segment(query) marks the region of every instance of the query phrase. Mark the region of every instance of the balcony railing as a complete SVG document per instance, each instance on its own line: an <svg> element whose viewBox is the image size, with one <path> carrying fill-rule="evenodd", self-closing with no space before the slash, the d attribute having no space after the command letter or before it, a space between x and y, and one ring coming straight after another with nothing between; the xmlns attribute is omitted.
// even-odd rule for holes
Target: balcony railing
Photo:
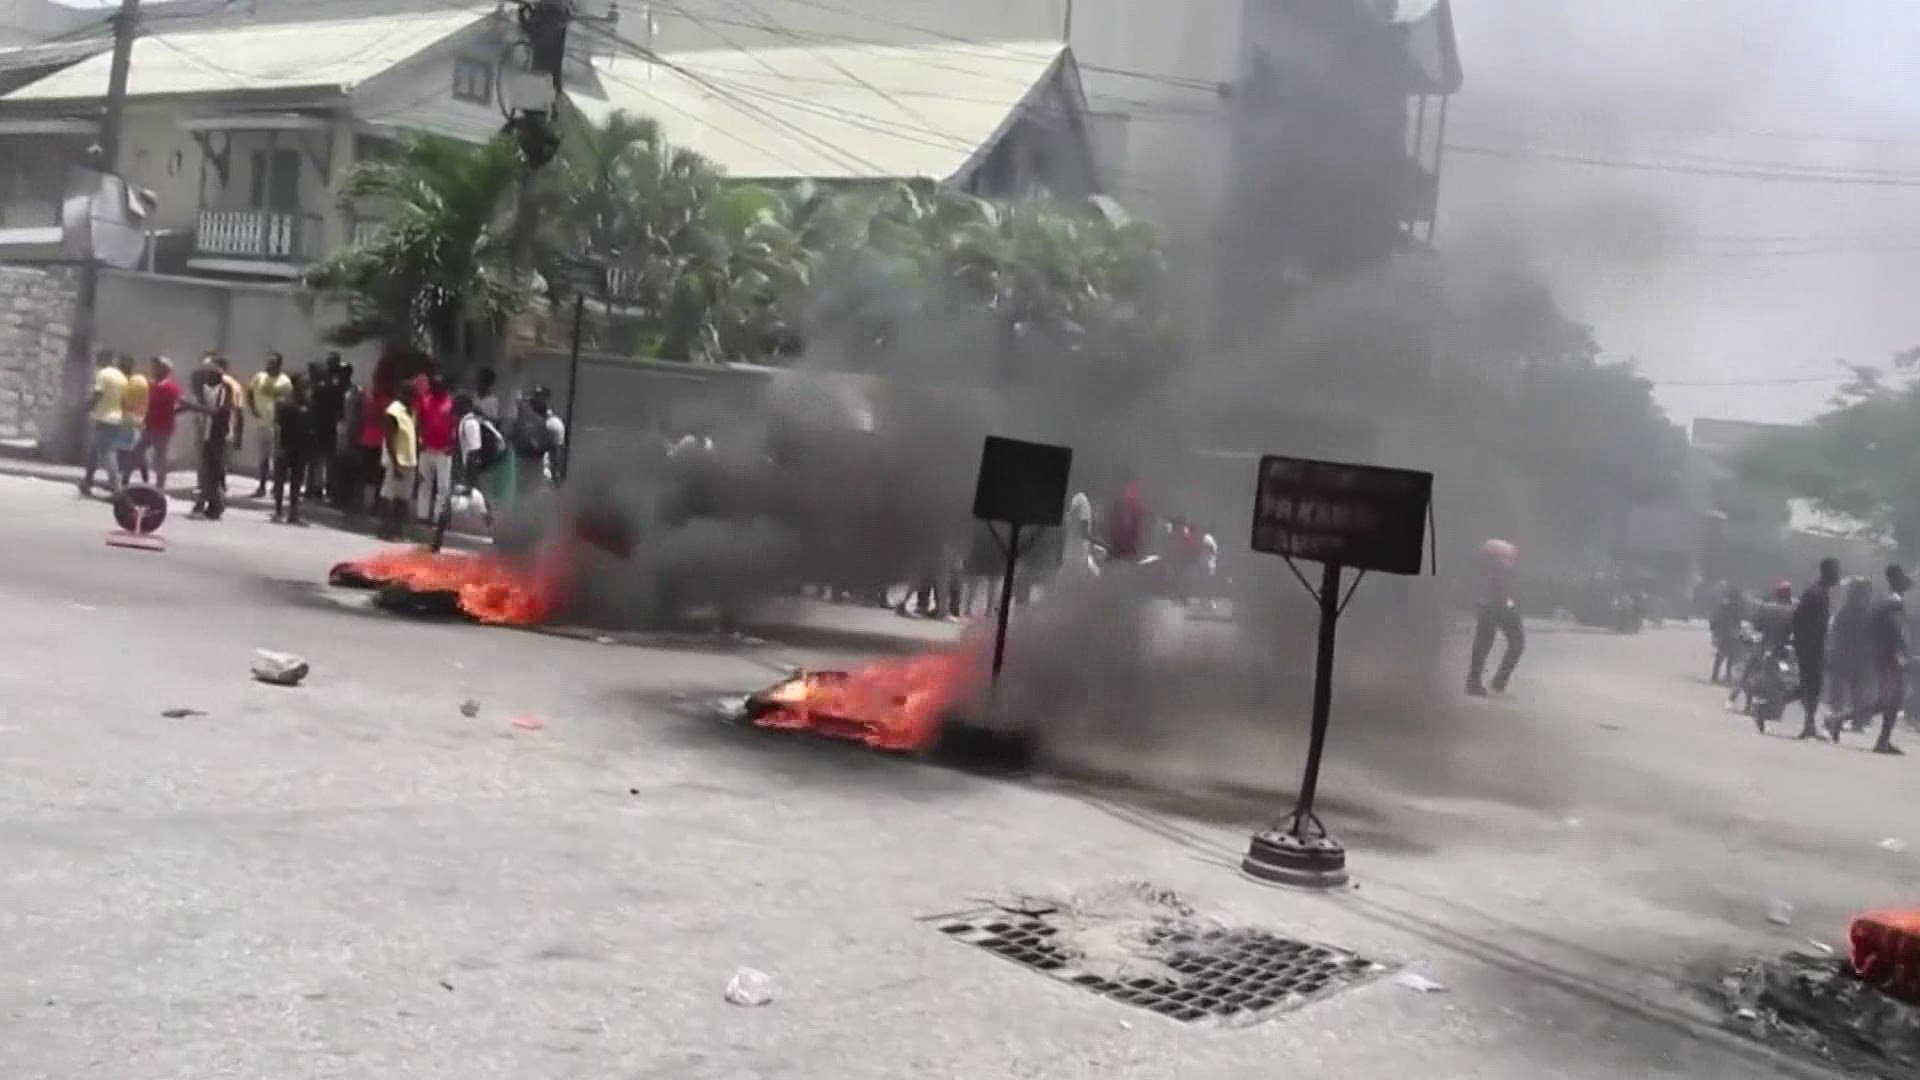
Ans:
<svg viewBox="0 0 1920 1080"><path fill-rule="evenodd" d="M318 215L257 210L203 210L200 214L196 236L196 253L200 255L288 262L306 262L315 258L323 226Z"/></svg>

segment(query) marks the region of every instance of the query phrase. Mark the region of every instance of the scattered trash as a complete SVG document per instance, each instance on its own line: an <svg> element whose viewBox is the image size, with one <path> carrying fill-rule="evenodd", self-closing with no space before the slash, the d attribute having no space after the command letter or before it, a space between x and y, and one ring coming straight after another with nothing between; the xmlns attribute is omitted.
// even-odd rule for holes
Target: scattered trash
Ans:
<svg viewBox="0 0 1920 1080"><path fill-rule="evenodd" d="M444 990L452 992L455 989L453 984L449 980L442 978L444 979L439 980L439 984Z"/></svg>
<svg viewBox="0 0 1920 1080"><path fill-rule="evenodd" d="M1128 1031L1133 1031L1134 1025L1129 1021L1122 1018L1119 1022L1122 1029Z"/></svg>
<svg viewBox="0 0 1920 1080"><path fill-rule="evenodd" d="M636 787L630 787L627 793L631 796L638 796L641 792L640 788Z"/></svg>
<svg viewBox="0 0 1920 1080"><path fill-rule="evenodd" d="M1564 819L1563 824L1570 828L1579 828L1583 823L1583 819L1579 817L1569 817Z"/></svg>
<svg viewBox="0 0 1920 1080"><path fill-rule="evenodd" d="M607 635L599 635L594 638L595 643L602 645L615 645L619 643L617 638Z"/></svg>
<svg viewBox="0 0 1920 1080"><path fill-rule="evenodd" d="M462 715L468 718L472 718L477 716L482 708L477 700L469 699L462 703L460 707L460 711Z"/></svg>
<svg viewBox="0 0 1920 1080"><path fill-rule="evenodd" d="M97 611L99 609L94 605L83 604L75 602L71 606L79 610L89 612Z"/></svg>
<svg viewBox="0 0 1920 1080"><path fill-rule="evenodd" d="M1624 726L1618 723L1602 722L1597 725L1603 730L1615 732L1622 732L1626 730Z"/></svg>
<svg viewBox="0 0 1920 1080"><path fill-rule="evenodd" d="M1776 898L1769 901L1767 911L1767 921L1775 925L1784 926L1791 926L1793 922L1795 911L1794 905L1788 901Z"/></svg>
<svg viewBox="0 0 1920 1080"><path fill-rule="evenodd" d="M1391 980L1397 985L1421 994L1444 993L1449 989L1446 985L1433 980L1411 970L1402 970Z"/></svg>
<svg viewBox="0 0 1920 1080"><path fill-rule="evenodd" d="M542 730L546 726L544 720L531 714L520 715L511 720L511 725L522 730L535 731Z"/></svg>
<svg viewBox="0 0 1920 1080"><path fill-rule="evenodd" d="M1888 838L1882 840L1878 845L1881 849L1897 853L1906 851L1908 847L1907 842L1899 838Z"/></svg>
<svg viewBox="0 0 1920 1080"><path fill-rule="evenodd" d="M1791 955L1805 959L1818 960L1830 958L1835 955L1835 950L1830 946L1824 943L1810 939L1793 949Z"/></svg>
<svg viewBox="0 0 1920 1080"><path fill-rule="evenodd" d="M727 984L724 993L725 1000L734 1005L748 1008L765 1006L774 999L774 981L772 976L752 968L743 967L736 970Z"/></svg>
<svg viewBox="0 0 1920 1080"><path fill-rule="evenodd" d="M295 655L264 650L256 650L252 673L257 680L274 685L289 687L298 685L310 672L310 666L307 661Z"/></svg>
<svg viewBox="0 0 1920 1080"><path fill-rule="evenodd" d="M161 714L164 718L173 719L181 719L208 715L205 711L183 707L164 710Z"/></svg>

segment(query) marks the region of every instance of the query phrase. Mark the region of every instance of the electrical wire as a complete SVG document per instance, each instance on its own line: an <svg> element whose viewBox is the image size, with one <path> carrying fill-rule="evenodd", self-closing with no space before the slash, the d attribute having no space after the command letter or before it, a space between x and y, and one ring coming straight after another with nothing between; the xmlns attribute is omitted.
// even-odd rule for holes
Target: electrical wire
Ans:
<svg viewBox="0 0 1920 1080"><path fill-rule="evenodd" d="M1612 170L1786 183L1864 187L1920 188L1920 175L1866 174L1839 171L1823 172L1804 168L1792 169L1710 165L1625 159L1575 152L1496 147L1472 143L1447 142L1444 147L1448 152L1465 156L1512 161L1553 163Z"/></svg>

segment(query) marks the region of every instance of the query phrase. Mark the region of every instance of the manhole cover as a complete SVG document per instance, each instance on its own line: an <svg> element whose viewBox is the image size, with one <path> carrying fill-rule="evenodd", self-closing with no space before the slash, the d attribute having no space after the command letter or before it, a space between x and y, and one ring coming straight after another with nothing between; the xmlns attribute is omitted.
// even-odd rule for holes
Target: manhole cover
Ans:
<svg viewBox="0 0 1920 1080"><path fill-rule="evenodd" d="M1155 974L1109 976L1088 969L1050 914L1018 914L997 910L954 916L937 924L942 933L1077 987L1187 1023L1215 1019L1241 1026L1292 1010L1380 975L1386 968L1349 952L1253 930L1195 929L1169 924L1146 930L1132 955Z"/></svg>

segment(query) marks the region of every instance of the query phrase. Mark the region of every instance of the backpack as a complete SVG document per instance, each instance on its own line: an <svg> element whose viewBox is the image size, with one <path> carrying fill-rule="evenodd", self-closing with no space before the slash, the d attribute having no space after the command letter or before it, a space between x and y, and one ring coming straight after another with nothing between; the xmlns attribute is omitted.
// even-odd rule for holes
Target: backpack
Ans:
<svg viewBox="0 0 1920 1080"><path fill-rule="evenodd" d="M481 435L480 446L471 465L471 469L475 474L487 472L496 466L506 456L506 439L492 421L482 416L476 416Z"/></svg>
<svg viewBox="0 0 1920 1080"><path fill-rule="evenodd" d="M555 449L553 438L546 422L546 418L523 406L516 417L513 438L515 451L521 458L532 459L543 458Z"/></svg>

